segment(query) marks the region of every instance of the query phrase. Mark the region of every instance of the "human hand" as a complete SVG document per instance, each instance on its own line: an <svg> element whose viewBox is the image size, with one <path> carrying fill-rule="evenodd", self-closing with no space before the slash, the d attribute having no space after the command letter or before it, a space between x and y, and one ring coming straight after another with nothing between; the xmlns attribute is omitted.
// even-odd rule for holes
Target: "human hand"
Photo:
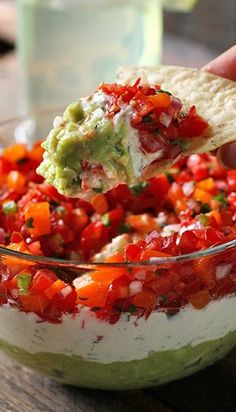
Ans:
<svg viewBox="0 0 236 412"><path fill-rule="evenodd" d="M204 70L217 75L227 78L231 80L236 81L236 45L232 47L205 66L203 69ZM229 168L236 168L236 141L225 145L219 148L217 152L217 156L221 164Z"/></svg>

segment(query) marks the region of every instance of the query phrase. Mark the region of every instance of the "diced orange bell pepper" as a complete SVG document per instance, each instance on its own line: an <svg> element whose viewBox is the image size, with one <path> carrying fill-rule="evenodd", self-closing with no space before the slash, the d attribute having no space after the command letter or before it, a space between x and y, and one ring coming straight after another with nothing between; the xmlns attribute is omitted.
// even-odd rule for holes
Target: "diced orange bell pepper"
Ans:
<svg viewBox="0 0 236 412"><path fill-rule="evenodd" d="M126 217L126 223L133 229L144 234L150 233L154 230L160 231L159 230L159 226L155 218L146 213L145 213L138 215L134 215L132 214Z"/></svg>
<svg viewBox="0 0 236 412"><path fill-rule="evenodd" d="M166 258L171 257L171 255L161 252L149 249L144 251L143 251L141 255L140 260L145 261L149 261L151 257L152 258ZM172 263L165 263L161 264L157 264L159 270L160 269L165 268L169 268L174 264Z"/></svg>
<svg viewBox="0 0 236 412"><path fill-rule="evenodd" d="M57 279L56 281L51 284L48 288L44 290L45 295L50 299L53 298L54 295L66 286L65 282L60 279Z"/></svg>
<svg viewBox="0 0 236 412"><path fill-rule="evenodd" d="M153 104L154 108L161 109L167 109L170 105L171 101L171 97L169 94L165 93L161 92L163 93L156 93L158 94L148 96L147 99Z"/></svg>
<svg viewBox="0 0 236 412"><path fill-rule="evenodd" d="M10 268L18 267L18 270L20 270L24 268L26 266L33 266L36 264L33 262L29 261L17 257L9 256L6 255L2 257L2 260L5 265ZM11 243L6 247L9 249L30 255L31 254L27 249L27 247L24 241L17 243Z"/></svg>
<svg viewBox="0 0 236 412"><path fill-rule="evenodd" d="M49 303L50 301L48 297L41 293L40 295L29 295L31 294L25 295L20 295L19 298L20 300L24 311L29 312L42 312Z"/></svg>
<svg viewBox="0 0 236 412"><path fill-rule="evenodd" d="M209 178L202 180L196 183L196 187L202 190L212 193L213 190L214 192L215 186L216 188L215 183L212 177L209 177Z"/></svg>
<svg viewBox="0 0 236 412"><path fill-rule="evenodd" d="M125 262L125 258L124 257L121 253L121 252L118 251L116 252L112 255L106 258L105 261L107 263L123 263Z"/></svg>
<svg viewBox="0 0 236 412"><path fill-rule="evenodd" d="M91 202L93 207L98 214L101 215L105 214L108 210L109 208L107 200L105 195L101 193L100 193L96 195L95 195L92 200Z"/></svg>
<svg viewBox="0 0 236 412"><path fill-rule="evenodd" d="M51 228L50 213L50 207L48 202L43 202L33 203L33 202L26 205L25 211L25 215L26 225L28 229L32 236L36 237L44 235L50 233Z"/></svg>
<svg viewBox="0 0 236 412"><path fill-rule="evenodd" d="M81 278L81 282L80 286L77 281L76 288L76 289L78 296L77 303L91 307L101 307L105 306L107 300L108 292L108 291L110 287L110 282L104 283L99 282L95 281L88 276L88 277L83 279L83 277Z"/></svg>
<svg viewBox="0 0 236 412"><path fill-rule="evenodd" d="M32 149L28 152L28 156L30 159L35 161L39 163L43 160L43 156L44 150L41 145L41 143L36 143Z"/></svg>
<svg viewBox="0 0 236 412"><path fill-rule="evenodd" d="M111 283L116 279L122 276L126 273L125 269L121 268L106 268L102 269L102 268L99 270L91 273L91 278L95 281L103 283L107 283L107 282Z"/></svg>
<svg viewBox="0 0 236 412"><path fill-rule="evenodd" d="M199 201L203 203L209 203L212 198L212 195L208 192L199 188L196 188L194 192L193 196L196 201Z"/></svg>
<svg viewBox="0 0 236 412"><path fill-rule="evenodd" d="M211 301L211 297L208 291L204 290L203 290L196 293L186 296L187 301L192 304L193 307L197 309L202 309Z"/></svg>
<svg viewBox="0 0 236 412"><path fill-rule="evenodd" d="M128 275L128 273L125 267L120 267L122 268L116 267L111 267L107 268L105 267L101 267L100 269L91 273L90 274L91 278L96 281L105 283L108 282L112 283L115 279L117 279L122 276ZM120 252L116 252L116 253L106 259L106 263L122 263L126 261Z"/></svg>
<svg viewBox="0 0 236 412"><path fill-rule="evenodd" d="M27 155L27 151L26 147L22 144L14 144L16 145L12 145L4 149L3 153L3 157L12 162L16 162L21 159L26 157Z"/></svg>
<svg viewBox="0 0 236 412"><path fill-rule="evenodd" d="M215 273L215 266L216 266L214 258L210 257L202 257L204 258L197 259L194 263L194 271L196 275L198 275L203 285L210 289L214 288L215 284L216 284Z"/></svg>
<svg viewBox="0 0 236 412"><path fill-rule="evenodd" d="M26 185L26 180L23 174L16 170L11 170L13 171L10 171L7 177L7 182L8 188L18 193L23 193Z"/></svg>

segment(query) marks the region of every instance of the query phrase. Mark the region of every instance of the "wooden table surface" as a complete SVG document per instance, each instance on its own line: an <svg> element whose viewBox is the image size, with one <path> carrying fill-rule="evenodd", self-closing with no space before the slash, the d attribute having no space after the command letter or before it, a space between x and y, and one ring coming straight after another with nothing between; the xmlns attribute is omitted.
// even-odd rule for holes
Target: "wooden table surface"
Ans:
<svg viewBox="0 0 236 412"><path fill-rule="evenodd" d="M229 356L215 365L191 377L160 387L145 390L125 392L108 392L80 389L55 383L35 372L28 370L0 353L0 412L7 412L148 412L236 412L236 351L233 351ZM19 109L18 101L19 93L19 80L16 57L14 54L0 58L0 119L15 115ZM177 39L169 35L164 38L164 53L163 62L171 64L181 64L201 67L216 54L200 45L191 43L183 39Z"/></svg>

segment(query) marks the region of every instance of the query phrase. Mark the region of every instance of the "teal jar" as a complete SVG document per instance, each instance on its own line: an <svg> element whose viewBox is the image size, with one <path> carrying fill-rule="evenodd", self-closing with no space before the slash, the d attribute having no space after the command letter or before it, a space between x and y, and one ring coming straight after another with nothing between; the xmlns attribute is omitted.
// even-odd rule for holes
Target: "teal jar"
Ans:
<svg viewBox="0 0 236 412"><path fill-rule="evenodd" d="M25 114L37 109L50 106L63 106L82 95L88 94L102 81L109 82L115 80L117 67L121 65L132 65L136 64L151 65L159 63L161 58L162 36L162 0L17 0L18 12L18 43L22 85L21 113Z"/></svg>

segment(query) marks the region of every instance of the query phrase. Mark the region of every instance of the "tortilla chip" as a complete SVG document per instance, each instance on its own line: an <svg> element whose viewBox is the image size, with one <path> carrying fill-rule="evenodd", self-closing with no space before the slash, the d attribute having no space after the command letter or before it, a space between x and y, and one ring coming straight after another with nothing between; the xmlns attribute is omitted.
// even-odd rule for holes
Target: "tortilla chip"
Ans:
<svg viewBox="0 0 236 412"><path fill-rule="evenodd" d="M141 78L141 84L155 85L160 84L163 89L168 91L180 99L185 107L189 107L195 104L198 114L208 121L210 127L207 132L199 137L188 138L188 147L182 151L178 158L195 153L205 153L213 150L225 144L236 140L236 83L234 82L197 69L177 66L157 66L155 67L121 67L118 72L118 82L124 84L131 84L135 82L137 78ZM147 167L146 173L143 173L142 178L147 178L158 172L166 169L172 165L177 159L172 161L168 160L160 161Z"/></svg>

